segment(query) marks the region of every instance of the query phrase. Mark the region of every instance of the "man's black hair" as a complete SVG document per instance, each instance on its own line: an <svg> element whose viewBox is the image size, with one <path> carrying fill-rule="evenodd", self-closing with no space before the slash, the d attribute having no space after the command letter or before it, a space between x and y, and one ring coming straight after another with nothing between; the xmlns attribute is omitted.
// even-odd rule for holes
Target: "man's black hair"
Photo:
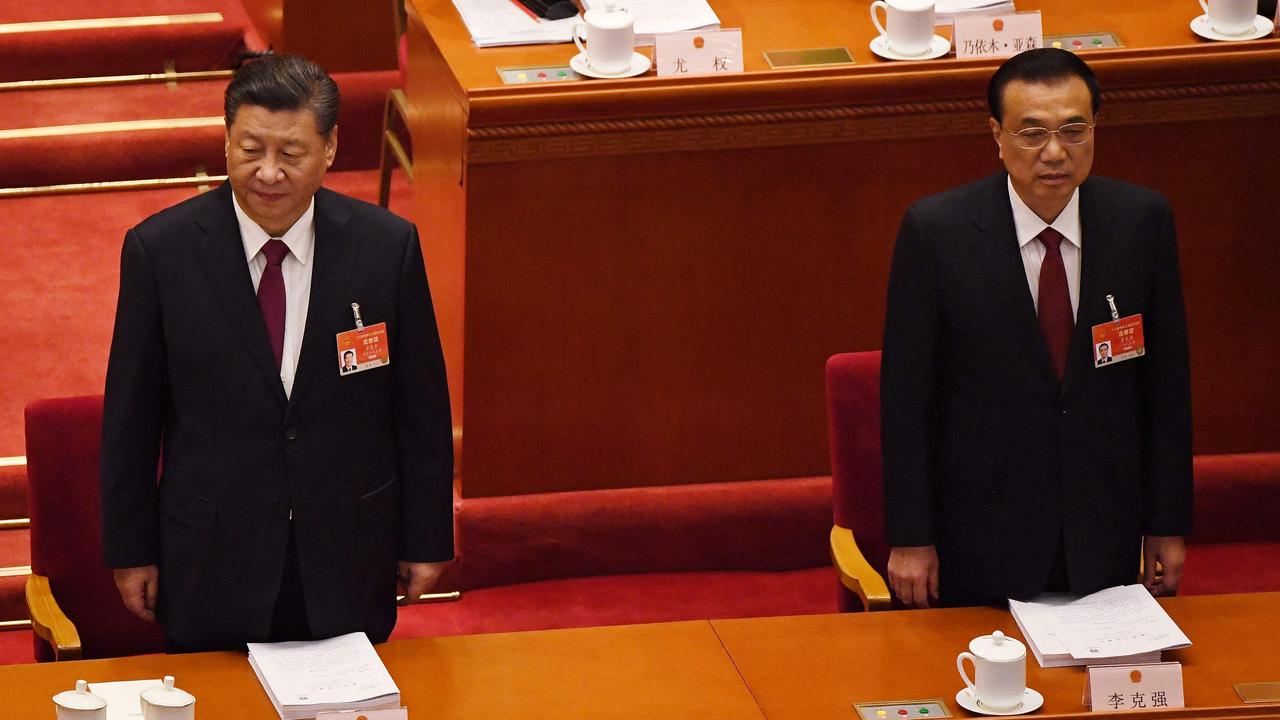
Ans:
<svg viewBox="0 0 1280 720"><path fill-rule="evenodd" d="M307 108L314 114L318 132L327 138L337 122L339 103L339 90L335 81L317 64L299 55L281 54L267 54L246 63L236 71L226 89L224 99L224 114L227 127L231 127L240 105L253 105L263 107L271 111L291 111Z"/></svg>
<svg viewBox="0 0 1280 720"><path fill-rule="evenodd" d="M1073 52L1055 48L1041 48L1023 52L1010 58L994 73L988 84L987 97L990 115L1003 124L1003 94L1006 86L1017 79L1029 83L1056 84L1077 76L1085 83L1091 95L1093 115L1097 116L1101 103L1101 92L1096 76L1086 63Z"/></svg>

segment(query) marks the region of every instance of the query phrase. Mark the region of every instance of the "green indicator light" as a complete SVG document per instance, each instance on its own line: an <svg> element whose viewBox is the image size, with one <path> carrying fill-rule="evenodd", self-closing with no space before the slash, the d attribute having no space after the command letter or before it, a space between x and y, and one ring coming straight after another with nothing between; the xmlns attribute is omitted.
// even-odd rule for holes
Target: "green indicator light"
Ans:
<svg viewBox="0 0 1280 720"><path fill-rule="evenodd" d="M918 712L923 715L928 715L930 711L926 708L920 708Z"/></svg>
<svg viewBox="0 0 1280 720"><path fill-rule="evenodd" d="M1091 41L1093 45L1102 45L1104 41L1100 38L1095 38Z"/></svg>

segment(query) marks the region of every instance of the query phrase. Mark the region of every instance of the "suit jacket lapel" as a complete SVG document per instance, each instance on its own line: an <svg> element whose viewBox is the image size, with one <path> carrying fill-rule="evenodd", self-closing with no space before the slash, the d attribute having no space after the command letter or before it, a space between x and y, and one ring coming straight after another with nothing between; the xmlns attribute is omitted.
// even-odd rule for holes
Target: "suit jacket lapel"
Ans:
<svg viewBox="0 0 1280 720"><path fill-rule="evenodd" d="M358 251L358 244L346 227L351 214L329 191L322 189L315 195L315 242L310 294L306 322L294 384L289 397L288 413L292 413L299 400L326 372L337 373L337 346L332 328L355 329L350 303L355 299L347 296L347 288L353 263Z"/></svg>
<svg viewBox="0 0 1280 720"><path fill-rule="evenodd" d="M204 241L200 251L202 256L202 267L231 323L242 334L242 344L262 374L272 393L283 407L286 399L255 293L231 199L231 188L227 182L213 192L217 200L217 212L196 222L204 232Z"/></svg>
<svg viewBox="0 0 1280 720"><path fill-rule="evenodd" d="M1082 241L1081 278L1075 328L1069 350L1069 358L1062 389L1064 396L1074 381L1081 373L1092 369L1092 325L1110 320L1110 311L1105 300L1106 293L1111 292L1106 286L1106 269L1111 265L1111 255L1114 250L1114 240L1109 233L1113 213L1094 190L1094 186L1087 181L1080 186L1080 206Z"/></svg>
<svg viewBox="0 0 1280 720"><path fill-rule="evenodd" d="M1004 311L1007 321L1021 341L1046 382L1056 390L1058 383L1047 346L1040 331L1033 300L1028 286L1005 180L1005 175L1001 174L987 185L986 192L975 211L973 221L978 230L973 237L973 251L992 289L998 306Z"/></svg>

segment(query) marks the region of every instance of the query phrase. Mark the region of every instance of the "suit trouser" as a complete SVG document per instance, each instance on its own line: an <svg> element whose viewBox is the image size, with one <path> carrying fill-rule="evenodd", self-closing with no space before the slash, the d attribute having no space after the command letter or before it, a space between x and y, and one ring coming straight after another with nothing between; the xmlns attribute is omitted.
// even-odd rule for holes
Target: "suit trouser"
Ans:
<svg viewBox="0 0 1280 720"><path fill-rule="evenodd" d="M290 640L308 640L313 639L306 610L294 527L291 520L290 524L288 544L280 588L273 611L270 633L268 641L275 642ZM243 649L243 644L237 644L233 647L201 647L187 646L166 636L166 652L173 654L224 649Z"/></svg>
<svg viewBox="0 0 1280 720"><path fill-rule="evenodd" d="M270 637L271 643L290 640L311 640L312 636L308 619L303 591L294 525L291 519L290 524L288 546L281 585L273 613Z"/></svg>

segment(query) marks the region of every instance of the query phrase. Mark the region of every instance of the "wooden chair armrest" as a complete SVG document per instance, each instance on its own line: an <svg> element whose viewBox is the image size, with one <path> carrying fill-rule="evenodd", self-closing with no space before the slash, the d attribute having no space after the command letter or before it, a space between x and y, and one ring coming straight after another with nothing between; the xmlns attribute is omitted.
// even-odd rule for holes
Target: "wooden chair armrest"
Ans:
<svg viewBox="0 0 1280 720"><path fill-rule="evenodd" d="M871 611L891 609L891 596L885 580L871 566L858 547L851 530L834 524L830 533L830 543L832 559L842 584L860 598L866 610Z"/></svg>
<svg viewBox="0 0 1280 720"><path fill-rule="evenodd" d="M397 115L403 124L407 125L409 113L409 102L406 95L402 89L394 88L388 94L385 105L382 139L380 150L379 173L379 205L384 208L389 205L390 181L392 169L388 155L395 160L404 172L409 183L413 183L413 163L393 125L393 120Z"/></svg>
<svg viewBox="0 0 1280 720"><path fill-rule="evenodd" d="M56 661L81 659L82 653L80 637L74 624L62 611L53 595L48 577L33 574L28 577L25 587L25 595L34 633L52 646Z"/></svg>

